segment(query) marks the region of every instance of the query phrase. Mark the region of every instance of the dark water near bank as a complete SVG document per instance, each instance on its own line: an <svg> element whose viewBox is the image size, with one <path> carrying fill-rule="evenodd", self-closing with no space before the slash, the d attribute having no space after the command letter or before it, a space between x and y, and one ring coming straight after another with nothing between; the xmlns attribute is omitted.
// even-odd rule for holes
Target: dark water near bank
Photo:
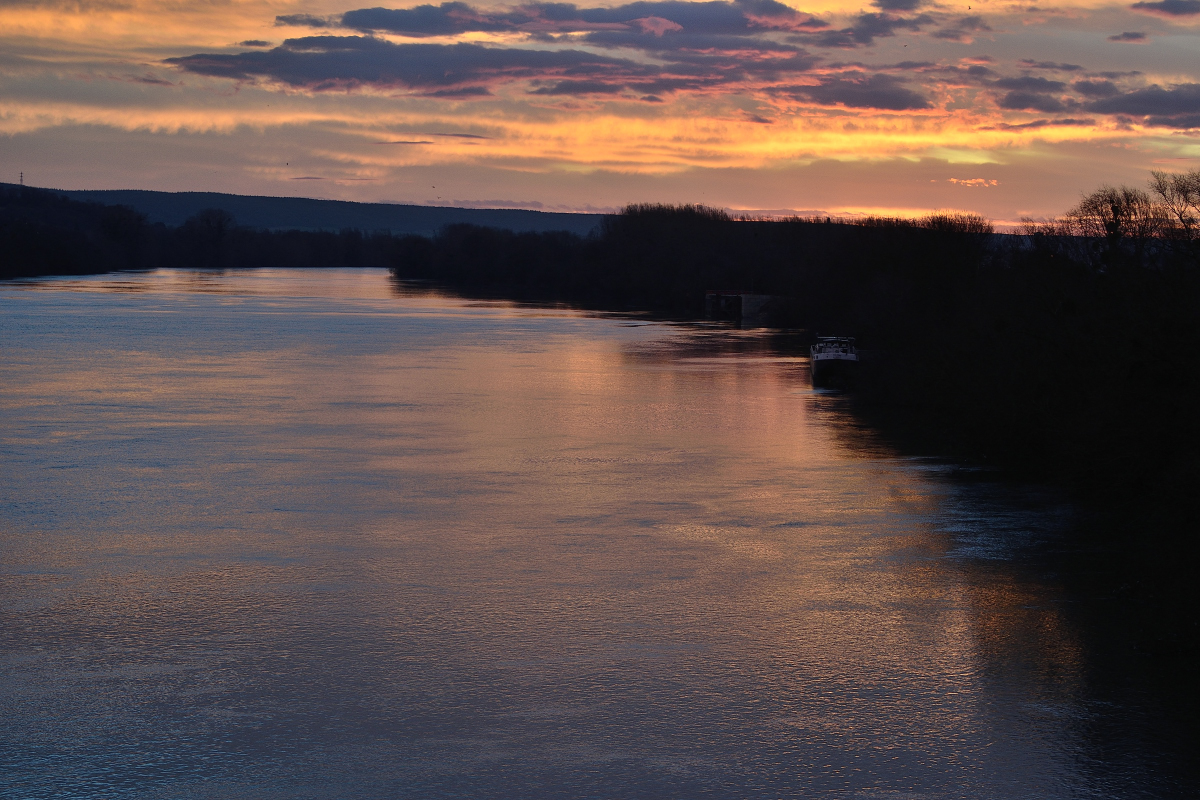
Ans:
<svg viewBox="0 0 1200 800"><path fill-rule="evenodd" d="M782 355L765 334L461 300L407 291L378 270L127 274L0 286L0 720L0 796L38 798L713 797L1028 798L1196 797L1187 738L1160 693L1095 648L1097 619L1051 555L1076 514L1048 491L965 478L953 466L896 456L859 429L837 395L812 392L805 360Z"/></svg>

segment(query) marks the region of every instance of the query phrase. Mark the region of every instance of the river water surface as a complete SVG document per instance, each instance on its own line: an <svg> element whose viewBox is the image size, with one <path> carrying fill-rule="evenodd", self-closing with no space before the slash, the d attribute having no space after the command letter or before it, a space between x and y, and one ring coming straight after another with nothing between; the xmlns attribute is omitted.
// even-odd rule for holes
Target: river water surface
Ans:
<svg viewBox="0 0 1200 800"><path fill-rule="evenodd" d="M775 348L766 333L456 299L395 284L384 270L259 271L226 274L171 271L12 283L0 287L0 603L0 796L104 798L667 797L1023 798L1194 797L1152 701L1135 690L1099 692L1070 595L1032 555L1072 523L1072 510L1047 492L975 479L950 465L896 456L858 428L838 397L810 389L806 361Z"/></svg>

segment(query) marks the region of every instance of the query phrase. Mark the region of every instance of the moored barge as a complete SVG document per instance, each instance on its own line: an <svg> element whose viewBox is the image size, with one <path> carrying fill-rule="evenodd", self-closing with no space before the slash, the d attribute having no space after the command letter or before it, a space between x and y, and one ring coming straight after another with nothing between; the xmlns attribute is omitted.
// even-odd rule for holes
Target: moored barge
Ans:
<svg viewBox="0 0 1200 800"><path fill-rule="evenodd" d="M813 386L824 387L847 387L853 383L857 373L859 362L859 357L855 344L855 338L849 337L818 336L816 343L810 347L810 361Z"/></svg>

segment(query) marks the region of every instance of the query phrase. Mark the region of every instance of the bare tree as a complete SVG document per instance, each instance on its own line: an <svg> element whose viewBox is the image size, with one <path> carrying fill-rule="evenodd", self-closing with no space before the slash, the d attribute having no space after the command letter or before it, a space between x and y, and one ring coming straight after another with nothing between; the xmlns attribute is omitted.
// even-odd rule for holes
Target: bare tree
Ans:
<svg viewBox="0 0 1200 800"><path fill-rule="evenodd" d="M1165 218L1161 208L1157 206L1146 192L1136 188L1104 186L1091 194L1084 197L1078 205L1067 213L1066 217L1080 235L1092 238L1104 238L1114 245L1123 241L1141 242L1161 234Z"/></svg>
<svg viewBox="0 0 1200 800"><path fill-rule="evenodd" d="M1077 205L1060 218L1043 221L1023 219L1020 231L1028 246L1102 269L1120 263L1130 263L1150 266L1181 255L1200 262L1200 169L1178 174L1154 171L1149 183L1150 193L1136 188L1105 186L1083 197Z"/></svg>
<svg viewBox="0 0 1200 800"><path fill-rule="evenodd" d="M1200 235L1200 168L1186 173L1168 173L1161 171L1153 171L1150 186L1164 208L1169 212L1176 236L1190 242L1195 241Z"/></svg>
<svg viewBox="0 0 1200 800"><path fill-rule="evenodd" d="M1076 207L1068 212L1059 224L1075 236L1106 244L1099 254L1103 265L1112 266L1119 262L1146 263L1149 256L1156 251L1170 225L1167 211L1159 204L1155 203L1146 191L1126 186L1104 186L1084 198Z"/></svg>

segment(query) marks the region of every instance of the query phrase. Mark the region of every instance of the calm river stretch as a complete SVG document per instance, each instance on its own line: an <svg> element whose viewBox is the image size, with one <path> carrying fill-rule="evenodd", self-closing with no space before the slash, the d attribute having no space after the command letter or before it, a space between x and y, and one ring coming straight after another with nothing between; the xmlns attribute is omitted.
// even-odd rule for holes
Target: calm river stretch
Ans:
<svg viewBox="0 0 1200 800"><path fill-rule="evenodd" d="M1070 591L1037 559L1075 514L1048 492L982 479L950 464L902 457L880 445L843 408L844 398L810 389L807 361L773 346L767 333L452 298L397 283L383 270L268 270L224 273L169 271L0 284L0 635L0 796L7 798L642 798L1089 798L1194 796L1176 736L1159 724L1158 699L1097 675Z"/></svg>

